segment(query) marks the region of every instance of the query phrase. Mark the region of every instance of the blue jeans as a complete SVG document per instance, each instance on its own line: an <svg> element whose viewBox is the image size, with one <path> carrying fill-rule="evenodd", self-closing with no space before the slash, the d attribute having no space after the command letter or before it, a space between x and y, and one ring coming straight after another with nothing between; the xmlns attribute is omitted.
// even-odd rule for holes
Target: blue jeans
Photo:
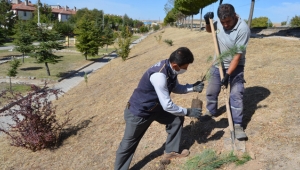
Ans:
<svg viewBox="0 0 300 170"><path fill-rule="evenodd" d="M230 96L229 101L232 117L234 124L242 124L242 120L243 116L242 112L243 110L243 105L244 83L244 66L237 66L237 67L234 71L230 76L229 78L230 88ZM219 70L217 67L213 66L210 70L210 77L206 93L207 102L206 109L214 116L217 112L218 102L218 98L221 88L221 82ZM225 74L227 70L223 70L224 74Z"/></svg>

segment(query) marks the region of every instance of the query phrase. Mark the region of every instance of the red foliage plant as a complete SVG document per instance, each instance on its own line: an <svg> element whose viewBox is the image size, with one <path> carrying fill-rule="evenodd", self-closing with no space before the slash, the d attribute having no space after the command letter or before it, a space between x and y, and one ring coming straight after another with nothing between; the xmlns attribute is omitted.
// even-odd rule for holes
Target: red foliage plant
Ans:
<svg viewBox="0 0 300 170"><path fill-rule="evenodd" d="M48 88L46 84L42 88L31 84L31 91L28 92L26 96L24 96L20 93L13 93L12 91L8 91L2 92L1 96L10 102L4 107L0 111L0 116L10 116L14 123L5 123L8 125L8 129L0 128L0 131L7 135L11 140L11 145L20 147L24 147L29 149L35 151L47 148L56 148L63 128L65 127L70 120L69 115L72 110L65 111L66 117L60 124L56 117L56 106L53 105L50 99L52 96L57 98L59 94L63 93L61 90ZM7 95L8 92L11 95Z"/></svg>

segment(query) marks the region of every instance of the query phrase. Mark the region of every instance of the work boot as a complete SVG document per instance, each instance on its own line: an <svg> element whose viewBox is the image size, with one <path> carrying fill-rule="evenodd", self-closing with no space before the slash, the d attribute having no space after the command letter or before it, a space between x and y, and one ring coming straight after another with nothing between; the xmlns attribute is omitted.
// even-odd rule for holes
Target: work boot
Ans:
<svg viewBox="0 0 300 170"><path fill-rule="evenodd" d="M187 157L189 154L190 153L189 150L185 149L180 153L172 152L168 153L164 153L163 158L164 159L169 159L178 158Z"/></svg>
<svg viewBox="0 0 300 170"><path fill-rule="evenodd" d="M234 130L235 134L235 138L239 140L247 139L247 136L243 129L243 127L239 124L234 124L234 128L235 132Z"/></svg>
<svg viewBox="0 0 300 170"><path fill-rule="evenodd" d="M190 153L189 150L185 149L180 153L172 152L168 153L164 153L162 160L159 162L163 165L167 165L171 163L171 161L170 160L174 158L178 158L187 157L189 154Z"/></svg>
<svg viewBox="0 0 300 170"><path fill-rule="evenodd" d="M201 116L200 116L199 120L201 121L199 122L206 122L212 119L213 115L208 111L205 113Z"/></svg>

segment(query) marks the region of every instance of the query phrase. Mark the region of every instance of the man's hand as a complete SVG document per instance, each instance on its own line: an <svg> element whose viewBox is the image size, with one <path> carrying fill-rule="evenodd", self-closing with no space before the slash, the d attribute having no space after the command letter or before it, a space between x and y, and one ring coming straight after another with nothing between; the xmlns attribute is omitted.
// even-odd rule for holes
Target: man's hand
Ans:
<svg viewBox="0 0 300 170"><path fill-rule="evenodd" d="M225 86L227 89L228 85L228 80L230 75L226 73L224 77L221 81L221 85Z"/></svg>
<svg viewBox="0 0 300 170"><path fill-rule="evenodd" d="M214 13L212 12L207 12L204 16L205 21L208 26L210 24L209 19L213 19L214 17Z"/></svg>
<svg viewBox="0 0 300 170"><path fill-rule="evenodd" d="M198 92L201 93L204 87L204 83L201 81L197 81L197 82L193 84L193 90L194 92Z"/></svg>
<svg viewBox="0 0 300 170"><path fill-rule="evenodd" d="M200 108L188 108L187 111L187 115L186 116L190 117L194 117L198 119L200 118L202 113L202 109Z"/></svg>

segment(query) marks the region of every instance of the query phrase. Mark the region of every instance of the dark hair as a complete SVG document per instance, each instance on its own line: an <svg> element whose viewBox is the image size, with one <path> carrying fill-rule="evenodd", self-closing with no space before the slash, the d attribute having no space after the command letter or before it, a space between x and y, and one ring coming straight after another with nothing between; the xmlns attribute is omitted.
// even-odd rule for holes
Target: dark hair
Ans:
<svg viewBox="0 0 300 170"><path fill-rule="evenodd" d="M228 17L234 17L236 15L234 7L230 4L223 4L219 6L218 9L217 13L220 20L222 20Z"/></svg>
<svg viewBox="0 0 300 170"><path fill-rule="evenodd" d="M171 54L169 59L171 63L175 63L179 66L184 66L182 65L193 63L194 59L194 57L191 51L186 47L181 47L179 48Z"/></svg>

